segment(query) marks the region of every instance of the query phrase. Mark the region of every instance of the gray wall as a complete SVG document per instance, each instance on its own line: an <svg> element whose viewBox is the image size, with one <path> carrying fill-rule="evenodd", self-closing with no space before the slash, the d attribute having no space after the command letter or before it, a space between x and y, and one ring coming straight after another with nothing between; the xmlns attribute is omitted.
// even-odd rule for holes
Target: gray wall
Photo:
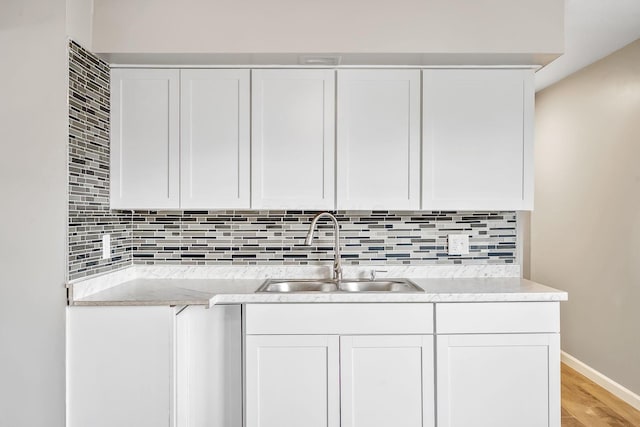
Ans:
<svg viewBox="0 0 640 427"><path fill-rule="evenodd" d="M562 304L562 346L563 350L636 393L640 393L640 145L640 39L617 52L548 88L538 94L536 100L536 180L535 209L531 217L531 279L569 291L569 301Z"/></svg>
<svg viewBox="0 0 640 427"><path fill-rule="evenodd" d="M0 73L0 143L3 151L0 157L0 192L2 203L0 216L0 344L0 426L60 427L64 425L65 403L64 369L65 317L65 265L66 179L67 138L65 0L3 0L0 15L0 48L3 64Z"/></svg>

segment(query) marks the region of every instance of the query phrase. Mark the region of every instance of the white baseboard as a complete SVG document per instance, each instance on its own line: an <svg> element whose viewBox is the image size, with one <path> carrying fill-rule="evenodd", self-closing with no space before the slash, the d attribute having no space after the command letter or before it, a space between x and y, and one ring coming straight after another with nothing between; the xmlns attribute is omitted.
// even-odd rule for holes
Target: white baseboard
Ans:
<svg viewBox="0 0 640 427"><path fill-rule="evenodd" d="M640 411L640 396L632 391L616 382L567 353L563 351L561 353L561 361L611 393Z"/></svg>

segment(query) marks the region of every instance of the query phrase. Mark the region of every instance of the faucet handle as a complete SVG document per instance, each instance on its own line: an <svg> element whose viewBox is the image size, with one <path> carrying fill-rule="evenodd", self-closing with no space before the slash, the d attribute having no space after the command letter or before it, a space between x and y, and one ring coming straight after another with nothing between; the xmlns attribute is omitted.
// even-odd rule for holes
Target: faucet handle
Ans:
<svg viewBox="0 0 640 427"><path fill-rule="evenodd" d="M385 270L378 270L374 269L370 271L370 279L373 281L377 280L376 279L377 273L386 273L389 271Z"/></svg>

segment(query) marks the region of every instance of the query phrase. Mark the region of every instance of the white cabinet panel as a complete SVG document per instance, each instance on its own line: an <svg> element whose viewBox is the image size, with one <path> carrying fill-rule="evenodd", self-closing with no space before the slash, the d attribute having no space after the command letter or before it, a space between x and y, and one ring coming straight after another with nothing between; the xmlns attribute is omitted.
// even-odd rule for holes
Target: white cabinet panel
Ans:
<svg viewBox="0 0 640 427"><path fill-rule="evenodd" d="M67 313L67 357L68 427L111 427L115 426L130 427L168 427L173 425L173 356L175 311L169 307L69 307Z"/></svg>
<svg viewBox="0 0 640 427"><path fill-rule="evenodd" d="M420 209L420 70L339 70L338 75L337 108L337 209Z"/></svg>
<svg viewBox="0 0 640 427"><path fill-rule="evenodd" d="M174 209L179 207L179 70L155 69L114 69L111 75L111 207L117 209Z"/></svg>
<svg viewBox="0 0 640 427"><path fill-rule="evenodd" d="M391 426L414 427L430 427L435 425L434 402L434 381L433 336L407 335L394 336L344 336L340 338L341 364L341 395L342 427L386 427Z"/></svg>
<svg viewBox="0 0 640 427"><path fill-rule="evenodd" d="M185 209L215 209L248 208L250 204L250 100L249 96L250 70L193 69L181 71L181 188L180 208Z"/></svg>
<svg viewBox="0 0 640 427"><path fill-rule="evenodd" d="M559 335L555 334L481 335L437 335L437 426L442 427L560 427Z"/></svg>
<svg viewBox="0 0 640 427"><path fill-rule="evenodd" d="M505 333L560 333L560 302L484 302L482 303L437 303L436 308L436 333L442 334Z"/></svg>
<svg viewBox="0 0 640 427"><path fill-rule="evenodd" d="M423 70L423 171L422 208L428 210L452 209L459 210L507 209L512 210L533 209L533 109L534 103L533 70Z"/></svg>
<svg viewBox="0 0 640 427"><path fill-rule="evenodd" d="M341 303L277 304L247 304L245 312L247 334L270 334L289 335L318 334L432 334L434 330L434 305L430 303Z"/></svg>
<svg viewBox="0 0 640 427"><path fill-rule="evenodd" d="M252 209L277 208L334 209L334 153L335 149L334 124L335 97L334 88L335 72L331 70L252 70Z"/></svg>
<svg viewBox="0 0 640 427"><path fill-rule="evenodd" d="M242 427L242 350L241 309L239 305L216 305L207 309L201 306L189 306L179 313L176 320L176 351L177 427Z"/></svg>
<svg viewBox="0 0 640 427"><path fill-rule="evenodd" d="M318 335L314 336L257 336L251 335L246 337L246 427L340 427L339 358L339 340L337 336Z"/></svg>

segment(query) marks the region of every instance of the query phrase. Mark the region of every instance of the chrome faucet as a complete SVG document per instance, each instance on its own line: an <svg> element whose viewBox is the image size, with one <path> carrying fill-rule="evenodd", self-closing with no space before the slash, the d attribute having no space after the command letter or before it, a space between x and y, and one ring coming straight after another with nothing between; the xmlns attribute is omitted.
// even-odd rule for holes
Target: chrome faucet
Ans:
<svg viewBox="0 0 640 427"><path fill-rule="evenodd" d="M332 220L335 228L334 239L334 255L333 276L333 280L338 282L342 280L342 271L340 251L340 243L339 224L335 216L328 212L323 212L316 215L311 222L310 227L305 240L305 245L310 246L313 240L313 234L317 223L320 218L326 217Z"/></svg>

